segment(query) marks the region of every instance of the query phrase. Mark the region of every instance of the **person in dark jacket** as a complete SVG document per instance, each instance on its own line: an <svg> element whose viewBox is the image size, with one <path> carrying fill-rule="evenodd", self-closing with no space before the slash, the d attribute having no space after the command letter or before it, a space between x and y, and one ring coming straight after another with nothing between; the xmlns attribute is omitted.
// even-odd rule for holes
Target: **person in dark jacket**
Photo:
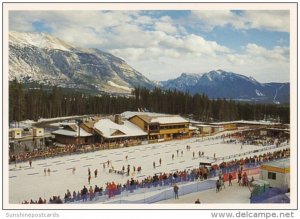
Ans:
<svg viewBox="0 0 300 219"><path fill-rule="evenodd" d="M216 181L216 192L219 192L221 187L221 183L219 179Z"/></svg>
<svg viewBox="0 0 300 219"><path fill-rule="evenodd" d="M88 191L86 187L84 186L83 190L82 188L82 193L83 201L86 201L87 199L87 195Z"/></svg>
<svg viewBox="0 0 300 219"><path fill-rule="evenodd" d="M199 197L195 202L195 204L201 204L201 203L199 199Z"/></svg>
<svg viewBox="0 0 300 219"><path fill-rule="evenodd" d="M175 197L175 199L178 199L179 198L178 195L179 188L177 184L174 184L173 188Z"/></svg>

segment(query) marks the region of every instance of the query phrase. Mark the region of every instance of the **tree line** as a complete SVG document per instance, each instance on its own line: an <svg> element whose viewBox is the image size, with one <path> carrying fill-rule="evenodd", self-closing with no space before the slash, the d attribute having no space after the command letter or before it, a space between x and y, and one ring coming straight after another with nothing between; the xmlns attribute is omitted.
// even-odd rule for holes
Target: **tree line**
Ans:
<svg viewBox="0 0 300 219"><path fill-rule="evenodd" d="M288 106L269 104L256 104L237 102L230 100L222 99L210 100L205 94L198 94L192 95L187 92L182 92L175 90L163 90L159 88L155 88L151 90L144 88L136 87L129 96L113 95L108 94L94 95L85 94L74 89L70 92L65 89L57 87L46 89L41 85L28 88L25 89L23 84L18 82L16 79L9 83L9 122L20 121L28 119L37 120L40 118L48 118L77 115L96 114L115 114L127 111L147 110L151 112L156 112L182 115L191 119L208 122L216 121L249 120L275 119L285 123L289 123L290 115Z"/></svg>
<svg viewBox="0 0 300 219"><path fill-rule="evenodd" d="M183 92L176 90L163 90L159 88L155 88L151 91L145 88L135 88L133 94L135 97L135 102L136 106L143 106L151 111L174 114L179 114L197 120L206 122L219 121L248 120L274 120L289 124L290 118L290 110L289 105L261 104L255 103L247 103L224 99L209 99L207 95L203 94L198 94L192 95L187 92Z"/></svg>

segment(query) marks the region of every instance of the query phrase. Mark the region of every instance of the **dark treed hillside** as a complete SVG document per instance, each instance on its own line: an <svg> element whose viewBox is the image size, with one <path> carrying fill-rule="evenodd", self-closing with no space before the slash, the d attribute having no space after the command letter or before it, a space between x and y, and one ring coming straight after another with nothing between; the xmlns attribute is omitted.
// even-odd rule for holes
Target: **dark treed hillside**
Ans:
<svg viewBox="0 0 300 219"><path fill-rule="evenodd" d="M192 119L203 121L213 121L248 120L277 119L285 123L289 123L290 115L288 106L265 104L251 104L232 101L223 99L209 100L206 95L198 94L192 95L175 90L163 90L157 87L151 91L145 88L135 88L131 97L121 96L112 96L105 94L99 96L89 95L74 91L72 92L56 87L46 90L41 86L29 89L24 89L23 85L14 79L9 86L9 121L19 121L27 119L36 120L40 118L48 118L66 116L92 114L114 114L129 110L135 111L139 108L147 108L149 111L182 115L187 116Z"/></svg>
<svg viewBox="0 0 300 219"><path fill-rule="evenodd" d="M205 94L198 94L192 95L187 92L183 92L175 90L168 90L166 91L159 88L156 88L151 91L144 88L136 88L133 93L135 96L135 105L145 107L151 111L156 112L160 112L174 114L180 114L186 116L191 116L191 118L202 121L220 121L245 120L252 120L275 119L285 123L289 123L290 115L289 106L270 104L259 104L239 102L223 99L210 100Z"/></svg>

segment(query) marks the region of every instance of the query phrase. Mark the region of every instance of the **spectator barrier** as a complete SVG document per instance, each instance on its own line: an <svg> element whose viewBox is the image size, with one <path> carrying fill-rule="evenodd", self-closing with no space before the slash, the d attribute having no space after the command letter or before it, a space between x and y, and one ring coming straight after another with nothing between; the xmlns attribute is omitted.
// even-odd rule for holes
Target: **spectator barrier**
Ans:
<svg viewBox="0 0 300 219"><path fill-rule="evenodd" d="M209 176L209 179L200 181L194 174L188 174L185 178L179 177L175 178L173 177L166 180L136 185L128 185L125 187L119 188L114 191L112 195L107 189L102 192L94 195L91 199L87 197L76 200L69 200L64 203L77 203L88 202L121 203L153 203L169 199L174 198L174 194L172 186L176 183L179 187L179 196L202 191L215 188L216 178L219 172L224 171L224 181L228 181L229 173L231 173L233 177L233 180L237 178L238 167L237 169L230 168L231 172L230 172L225 168L222 170L217 171L213 170ZM255 175L260 172L260 166L256 166L242 171L247 173L248 176ZM131 200L132 198L134 194L134 200Z"/></svg>

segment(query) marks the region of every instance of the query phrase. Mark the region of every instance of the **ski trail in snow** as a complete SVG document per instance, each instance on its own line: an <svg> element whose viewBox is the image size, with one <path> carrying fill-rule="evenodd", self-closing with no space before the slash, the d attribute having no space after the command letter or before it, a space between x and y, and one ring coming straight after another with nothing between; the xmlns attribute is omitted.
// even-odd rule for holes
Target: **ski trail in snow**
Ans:
<svg viewBox="0 0 300 219"><path fill-rule="evenodd" d="M278 103L280 102L276 100L278 92L278 90L280 90L284 85L285 84L282 85L278 88L276 88L275 96L273 97L273 101L274 103Z"/></svg>
<svg viewBox="0 0 300 219"><path fill-rule="evenodd" d="M239 144L224 143L221 138L215 139L205 139L199 142L197 137L192 139L175 140L171 142L164 142L146 145L136 146L139 148L121 148L117 149L96 151L92 153L67 155L62 157L48 158L45 160L35 160L33 164L35 169L23 170L28 167L24 162L19 163L19 168L14 167L14 163L9 165L10 172L9 173L9 199L10 203L20 203L25 200L36 199L40 197L48 199L54 195L58 195L63 196L67 189L71 191L77 191L87 184L87 168L92 170L99 169L103 170L97 179L93 178L89 186L96 186L94 185L104 186L106 182L114 181L123 184L130 178L141 179L146 176L153 175L158 172L164 172L168 173L173 171L199 167L199 162L215 162L213 155L217 152L217 163L232 159L237 153L241 155L234 158L250 156L250 154L259 154L263 152L253 152L262 149L266 149L265 151L270 151L278 150L278 148L269 149L268 147L253 145L245 145L241 150ZM111 160L115 170L121 170L123 166L129 165L132 167L142 166L142 173L133 175L125 176L108 172L110 169L102 169L102 164L107 162L107 160ZM205 156L198 157L193 159L193 152L197 153L198 151L205 152ZM51 175L44 176L44 168L51 165ZM154 169L152 165L154 161L157 162L160 157L162 160L162 164ZM184 151L183 155L175 156L178 149ZM191 152L185 149L187 145L191 145ZM76 173L72 174L73 167L76 167ZM173 161L171 154L175 155ZM128 154L128 160L124 159ZM134 151L133 154L128 152Z"/></svg>
<svg viewBox="0 0 300 219"><path fill-rule="evenodd" d="M278 88L279 90L286 84L284 84L282 85Z"/></svg>
<svg viewBox="0 0 300 219"><path fill-rule="evenodd" d="M277 101L276 100L277 94L278 92L276 88L275 96L273 98L273 102Z"/></svg>

